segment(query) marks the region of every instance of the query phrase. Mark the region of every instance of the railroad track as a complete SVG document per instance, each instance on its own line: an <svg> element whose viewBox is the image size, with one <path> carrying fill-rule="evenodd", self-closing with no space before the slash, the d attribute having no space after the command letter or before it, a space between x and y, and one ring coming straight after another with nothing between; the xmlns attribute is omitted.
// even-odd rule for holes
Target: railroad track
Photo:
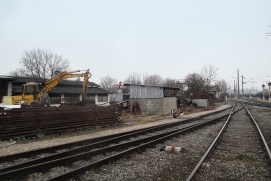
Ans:
<svg viewBox="0 0 271 181"><path fill-rule="evenodd" d="M271 108L260 107L248 106L247 106L249 110L257 122L259 126L260 127L262 132L265 136L267 142L269 146L270 149L271 147L271 139L267 139L267 138L271 138L271 130L270 132L271 124Z"/></svg>
<svg viewBox="0 0 271 181"><path fill-rule="evenodd" d="M223 126L225 122L221 121L209 126L203 127L200 129L175 137L170 140L165 141L164 144L157 144L156 147L147 149L142 153L137 154L133 154L128 158L123 158L115 163L110 165L104 166L98 171L89 171L84 174L81 178L81 180L87 179L98 180L111 180L113 177L113 180L186 180L189 176L194 167L204 154L208 147L213 141L217 134ZM161 152L159 153L157 148L163 145L178 145L188 150L185 152L173 154ZM207 177L203 177L205 178L195 179L196 180L212 180ZM225 178L220 180L228 180L229 178L224 174ZM237 110L242 107L238 105ZM208 164L204 164L203 167L208 166ZM234 179L241 180L245 180L236 178ZM270 180L269 175L268 179L264 180ZM251 178L246 180L252 180ZM270 175L270 169L269 172Z"/></svg>
<svg viewBox="0 0 271 181"><path fill-rule="evenodd" d="M271 153L269 148L270 146L270 137L269 140L269 146L259 126L247 107L244 106L244 108L231 117L229 117L219 132L210 146L203 155L186 180L188 181L193 180L271 180Z"/></svg>
<svg viewBox="0 0 271 181"><path fill-rule="evenodd" d="M204 126L209 125L221 120L225 120L230 111L225 109L224 111L203 116L180 121L175 123L170 123L149 128L98 138L74 143L57 146L9 156L4 157L0 157L1 166L0 173L0 179L3 180L66 180L72 178L77 178L81 175L90 170L96 169L106 164L111 163L128 155L144 150L164 141L188 132L190 132Z"/></svg>

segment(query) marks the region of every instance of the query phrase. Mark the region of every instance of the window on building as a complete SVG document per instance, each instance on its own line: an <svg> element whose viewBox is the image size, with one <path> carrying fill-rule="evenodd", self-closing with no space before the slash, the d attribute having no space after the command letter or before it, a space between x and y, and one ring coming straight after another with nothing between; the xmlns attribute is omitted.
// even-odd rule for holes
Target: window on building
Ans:
<svg viewBox="0 0 271 181"><path fill-rule="evenodd" d="M50 97L50 104L60 104L61 102L61 98L59 97Z"/></svg>
<svg viewBox="0 0 271 181"><path fill-rule="evenodd" d="M108 96L98 96L98 102L108 102Z"/></svg>
<svg viewBox="0 0 271 181"><path fill-rule="evenodd" d="M66 99L66 103L77 103L81 100L79 100L79 96L74 97L76 96L68 96L70 97L65 97Z"/></svg>
<svg viewBox="0 0 271 181"><path fill-rule="evenodd" d="M87 96L87 100L91 102L95 102L95 96Z"/></svg>

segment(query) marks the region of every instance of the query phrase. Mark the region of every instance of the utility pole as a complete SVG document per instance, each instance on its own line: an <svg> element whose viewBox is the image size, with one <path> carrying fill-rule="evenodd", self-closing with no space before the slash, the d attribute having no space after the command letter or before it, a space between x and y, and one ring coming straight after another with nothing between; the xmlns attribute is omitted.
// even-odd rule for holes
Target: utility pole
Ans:
<svg viewBox="0 0 271 181"><path fill-rule="evenodd" d="M270 95L270 90L271 82L268 82L269 90L269 102L271 102Z"/></svg>
<svg viewBox="0 0 271 181"><path fill-rule="evenodd" d="M242 97L244 97L244 94L243 83L244 85L243 80L243 74L242 76Z"/></svg>
<svg viewBox="0 0 271 181"><path fill-rule="evenodd" d="M234 99L236 96L236 90L235 79L234 82Z"/></svg>
<svg viewBox="0 0 271 181"><path fill-rule="evenodd" d="M239 99L240 92L239 87L239 68L237 71L237 78L238 84L237 82L238 88L238 93L237 98Z"/></svg>

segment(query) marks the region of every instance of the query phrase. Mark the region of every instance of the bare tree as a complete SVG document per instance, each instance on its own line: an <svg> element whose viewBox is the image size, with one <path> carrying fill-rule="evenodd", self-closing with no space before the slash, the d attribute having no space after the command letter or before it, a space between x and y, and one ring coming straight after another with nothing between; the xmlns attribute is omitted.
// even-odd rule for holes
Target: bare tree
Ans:
<svg viewBox="0 0 271 181"><path fill-rule="evenodd" d="M218 68L212 65L208 65L208 66L205 65L202 70L201 73L201 77L203 78L204 82L203 90L206 92L208 92L210 89L213 82L214 84L215 79L217 75Z"/></svg>
<svg viewBox="0 0 271 181"><path fill-rule="evenodd" d="M163 82L163 80L161 76L157 75L153 74L155 75L150 75L144 76L143 81L145 85L148 85L161 86Z"/></svg>
<svg viewBox="0 0 271 181"><path fill-rule="evenodd" d="M191 73L193 74L188 74L185 78L185 82L188 88L188 91L193 93L194 92L202 92L204 89L204 79L200 74L196 73Z"/></svg>
<svg viewBox="0 0 271 181"><path fill-rule="evenodd" d="M141 80L141 76L139 74L135 73L134 73L130 75L123 81L128 84L132 84L141 85L142 84Z"/></svg>
<svg viewBox="0 0 271 181"><path fill-rule="evenodd" d="M22 67L10 72L9 74L15 76L23 76L35 78L49 78L53 76L56 71L62 72L63 71L68 71L70 63L67 59L65 59L58 55L50 52L46 50L36 49L34 49L29 51L25 51L19 63Z"/></svg>
<svg viewBox="0 0 271 181"><path fill-rule="evenodd" d="M101 78L100 82L100 86L106 90L112 93L115 91L117 82L117 79L115 79L111 77L108 75L106 76Z"/></svg>
<svg viewBox="0 0 271 181"><path fill-rule="evenodd" d="M227 93L229 89L229 88L225 80L218 80L220 81L216 81L215 84L216 90L220 93Z"/></svg>
<svg viewBox="0 0 271 181"><path fill-rule="evenodd" d="M170 78L166 78L163 80L163 84L161 85L168 87L176 87L180 88L181 86L181 82L178 80Z"/></svg>
<svg viewBox="0 0 271 181"><path fill-rule="evenodd" d="M25 69L22 68L18 68L13 71L10 71L9 74L10 75L17 77L27 77L28 75L25 70Z"/></svg>

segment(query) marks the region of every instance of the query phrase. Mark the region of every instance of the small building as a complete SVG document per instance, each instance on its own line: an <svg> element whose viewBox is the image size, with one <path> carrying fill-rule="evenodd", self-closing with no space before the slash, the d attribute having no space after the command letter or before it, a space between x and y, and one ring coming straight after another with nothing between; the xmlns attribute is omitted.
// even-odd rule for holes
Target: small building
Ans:
<svg viewBox="0 0 271 181"><path fill-rule="evenodd" d="M83 83L82 81L70 80L63 80L56 86L49 91L50 103L52 105L58 106L62 104L76 103L82 100L82 89ZM41 83L45 83L46 79L40 78L18 77L8 77L3 78L2 76L2 80L0 77L0 85L4 85L3 88L2 92L4 92L0 95L5 96L18 95L22 94L22 84L23 84L31 82ZM104 89L103 89L97 84L93 82L89 82L88 85L89 85L88 90L87 96L87 100L95 105L102 104L109 102L109 93ZM0 100L1 102L2 100L2 96Z"/></svg>
<svg viewBox="0 0 271 181"><path fill-rule="evenodd" d="M171 110L176 108L176 104L177 98L176 98L178 90L180 90L180 88L174 88L159 86L140 85L130 84L124 84L123 88L117 94L113 94L111 97L111 101L115 100L116 101L122 101L129 100L130 106L130 110L132 110L134 114L140 114L138 113L145 115L166 115L171 114ZM171 94L168 93L168 91L171 91Z"/></svg>
<svg viewBox="0 0 271 181"><path fill-rule="evenodd" d="M1 75L0 78L0 101L2 102L3 95L4 96L11 96L12 92L11 91L12 87L12 83L11 83L14 79L15 81L14 77Z"/></svg>
<svg viewBox="0 0 271 181"><path fill-rule="evenodd" d="M144 85L128 84L124 84L122 88L116 93L112 94L110 100L113 101L113 100L118 101L122 101L131 99L136 98L157 98L172 97L176 97L178 96L178 92L180 92L180 88L167 87L163 86L158 86Z"/></svg>

